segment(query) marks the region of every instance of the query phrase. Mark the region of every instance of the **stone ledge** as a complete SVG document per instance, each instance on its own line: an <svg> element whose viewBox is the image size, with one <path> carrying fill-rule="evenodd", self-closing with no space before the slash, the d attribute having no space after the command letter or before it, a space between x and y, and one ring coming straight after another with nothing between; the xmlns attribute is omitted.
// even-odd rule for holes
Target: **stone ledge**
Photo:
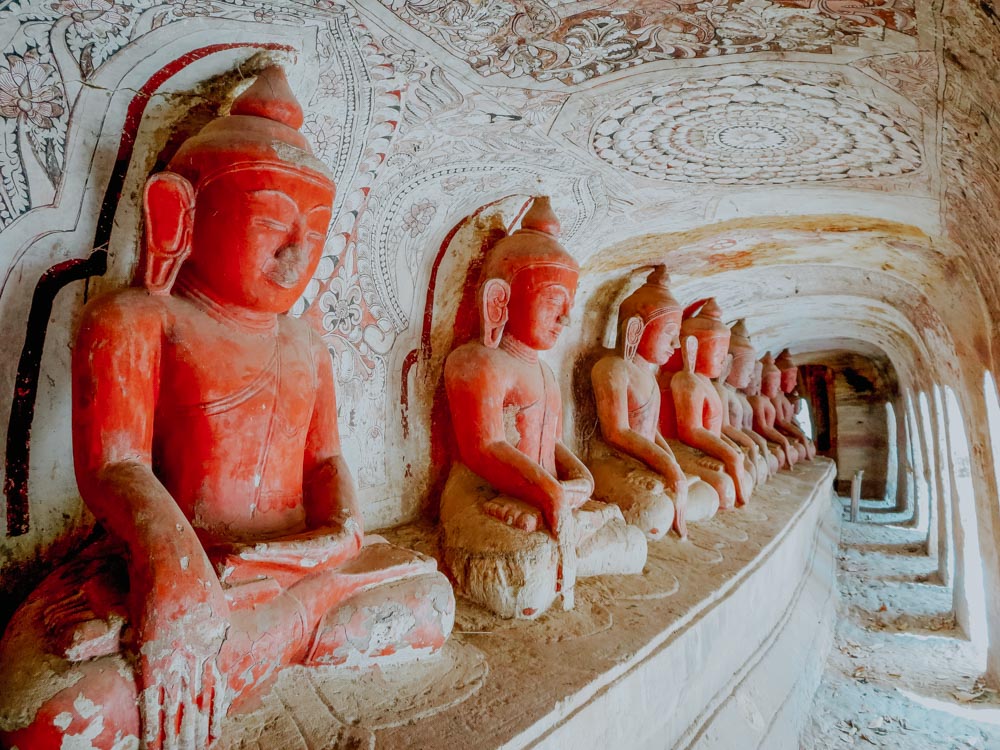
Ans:
<svg viewBox="0 0 1000 750"><path fill-rule="evenodd" d="M797 735L832 640L838 517L830 504L835 464L821 458L776 477L757 492L750 506L692 526L689 544L672 537L652 544L644 576L590 578L579 583L575 612L552 611L535 622L501 620L460 600L454 636L442 656L362 676L341 670L311 671L309 680L289 669L259 711L235 722L255 730L230 747L305 747L451 748L534 748L595 747L731 749L797 747ZM426 551L434 550L434 529L412 525L385 533L392 541Z"/></svg>

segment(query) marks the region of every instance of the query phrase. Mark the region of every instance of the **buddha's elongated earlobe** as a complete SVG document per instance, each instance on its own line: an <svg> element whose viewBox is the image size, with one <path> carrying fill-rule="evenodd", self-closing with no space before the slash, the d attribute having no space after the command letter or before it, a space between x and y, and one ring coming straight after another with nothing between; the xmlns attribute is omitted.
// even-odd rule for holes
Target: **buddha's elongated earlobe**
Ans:
<svg viewBox="0 0 1000 750"><path fill-rule="evenodd" d="M161 295L169 294L182 264L190 254L195 195L191 184L182 176L169 172L162 172L152 176L147 180L144 192L145 245L146 249L144 285L150 294Z"/></svg>
<svg viewBox="0 0 1000 750"><path fill-rule="evenodd" d="M641 318L637 316L632 316L625 322L622 333L623 339L623 354L624 358L630 361L634 359L644 328L643 322Z"/></svg>
<svg viewBox="0 0 1000 750"><path fill-rule="evenodd" d="M509 314L508 308L511 290L509 284L502 279L490 278L480 288L480 307L482 338L484 345L490 348L495 348L499 345Z"/></svg>
<svg viewBox="0 0 1000 750"><path fill-rule="evenodd" d="M684 338L682 351L684 370L694 375L696 367L698 348L698 339L694 336L688 336Z"/></svg>

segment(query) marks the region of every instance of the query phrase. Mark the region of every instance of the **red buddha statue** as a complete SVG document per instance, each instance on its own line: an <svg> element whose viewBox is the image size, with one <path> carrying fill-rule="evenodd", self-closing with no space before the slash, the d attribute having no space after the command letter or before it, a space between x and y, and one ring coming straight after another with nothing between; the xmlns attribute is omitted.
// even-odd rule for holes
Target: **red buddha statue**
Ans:
<svg viewBox="0 0 1000 750"><path fill-rule="evenodd" d="M798 398L793 402L790 397L798 388L798 369L791 357L789 350L785 348L774 361L781 373L781 386L778 394L774 400L776 415L775 423L777 428L791 437L799 446L800 458L804 460L812 460L816 454L814 443L805 434L796 418L798 402Z"/></svg>
<svg viewBox="0 0 1000 750"><path fill-rule="evenodd" d="M659 431L660 394L655 377L655 371L667 361L679 345L682 308L669 292L669 277L664 266L657 266L649 275L647 281L620 304L618 314L619 329L616 352L602 358L594 365L591 376L601 434L592 441L589 466L595 481L594 498L619 505L629 523L639 528L651 539L660 539L673 527L681 538L687 537L686 523L713 516L719 505L718 494L697 476L685 474L678 464L670 447Z"/></svg>
<svg viewBox="0 0 1000 750"><path fill-rule="evenodd" d="M618 506L590 500L594 484L590 472L562 441L562 395L552 370L539 358L539 352L552 348L569 318L580 274L576 262L557 241L559 225L546 198L535 198L518 231L498 241L485 255L478 295L482 338L457 347L446 359L444 377L457 454L442 495L440 507L444 559L460 593L505 618L535 618L545 611L561 592L564 608L572 608L574 577L607 573L640 573L645 565L646 539L638 529L627 525Z"/></svg>
<svg viewBox="0 0 1000 750"><path fill-rule="evenodd" d="M721 321L721 311L713 297L696 303L686 310L681 330L682 347L661 369L658 380L662 395L660 415L661 432L668 439L681 468L700 477L714 488L720 497L720 508L727 509L748 503L752 489L752 481L745 457L739 447L722 434L722 403L712 381L721 375L728 352L730 331Z"/></svg>
<svg viewBox="0 0 1000 750"><path fill-rule="evenodd" d="M755 446L748 454L755 465L755 484L763 483L771 475L777 472L779 465L778 459L769 449L766 439L753 430L752 410L743 391L750 383L756 363L756 354L745 325L745 321L741 319L731 326L729 351L730 361L729 371L715 382L724 406L724 433L744 447L748 444L738 439L741 434Z"/></svg>
<svg viewBox="0 0 1000 750"><path fill-rule="evenodd" d="M304 118L280 68L270 68L232 104L231 115L218 118L181 146L165 172L151 176L144 191L145 235L144 288L126 289L97 298L84 311L72 362L74 459L80 492L106 535L47 578L16 612L0 645L0 671L7 680L0 701L0 740L6 748L205 748L213 744L228 709L238 710L287 664L355 664L432 652L442 646L452 627L455 603L449 584L431 559L365 536L353 482L340 448L330 353L305 323L285 315L313 277L331 219L335 185L298 130Z"/></svg>
<svg viewBox="0 0 1000 750"><path fill-rule="evenodd" d="M721 433L723 437L738 448L745 456L744 466L751 488L755 488L767 479L767 471L765 466L764 472L759 476L758 468L759 453L756 443L731 422L731 395L724 383L729 378L733 365L733 357L731 353L726 355L722 370L717 378L713 379L712 383L718 393L721 404Z"/></svg>
<svg viewBox="0 0 1000 750"><path fill-rule="evenodd" d="M773 401L780 389L781 374L769 352L756 364L754 376L747 389L748 399L752 409L754 430L767 439L772 450L776 447L782 453L781 468L792 468L799 459L799 453L784 434L775 427L776 412Z"/></svg>

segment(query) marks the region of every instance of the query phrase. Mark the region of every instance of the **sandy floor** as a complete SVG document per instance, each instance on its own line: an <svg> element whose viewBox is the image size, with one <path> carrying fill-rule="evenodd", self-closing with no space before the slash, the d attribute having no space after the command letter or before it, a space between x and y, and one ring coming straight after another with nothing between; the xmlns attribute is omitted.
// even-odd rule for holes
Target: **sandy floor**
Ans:
<svg viewBox="0 0 1000 750"><path fill-rule="evenodd" d="M815 701L812 718L802 735L802 750L879 747L906 750L946 750L957 749L1000 750L1000 701L996 693L983 689L979 678L985 664L984 655L956 629L951 614L951 591L937 580L936 563L922 551L919 532L894 525L902 520L874 504L865 504L861 523L844 522L839 559L838 579L841 601L835 644Z"/></svg>

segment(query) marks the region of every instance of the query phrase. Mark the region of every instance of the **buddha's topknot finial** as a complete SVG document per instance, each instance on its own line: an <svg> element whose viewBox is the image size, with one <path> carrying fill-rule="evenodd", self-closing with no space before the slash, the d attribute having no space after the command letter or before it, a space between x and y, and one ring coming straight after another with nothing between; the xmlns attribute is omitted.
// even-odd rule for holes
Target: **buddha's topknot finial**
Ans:
<svg viewBox="0 0 1000 750"><path fill-rule="evenodd" d="M233 102L230 114L260 117L280 122L295 130L299 130L304 122L303 112L290 87L284 72L279 66L271 66L259 72L254 83Z"/></svg>

